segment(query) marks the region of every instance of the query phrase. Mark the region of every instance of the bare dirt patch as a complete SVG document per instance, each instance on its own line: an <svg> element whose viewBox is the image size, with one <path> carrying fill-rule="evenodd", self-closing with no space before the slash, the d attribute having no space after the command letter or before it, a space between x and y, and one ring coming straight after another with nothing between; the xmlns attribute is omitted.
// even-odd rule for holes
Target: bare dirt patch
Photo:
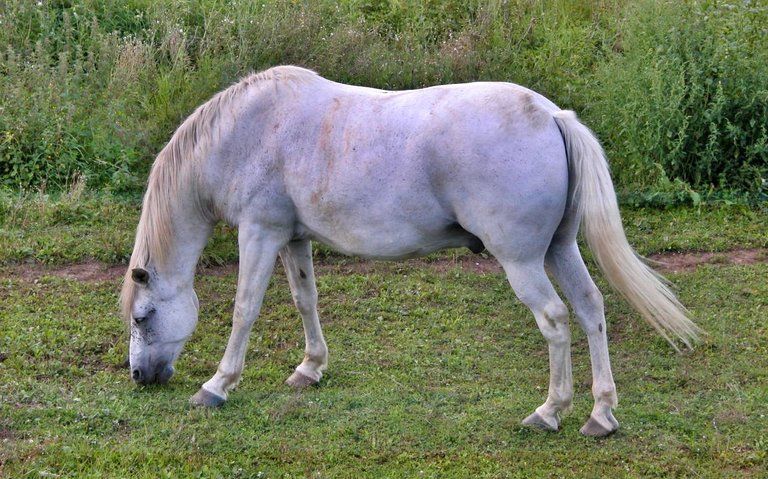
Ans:
<svg viewBox="0 0 768 479"><path fill-rule="evenodd" d="M51 267L34 263L27 263L7 266L0 269L0 277L5 277L19 279L26 282L32 282L39 281L42 277L50 276L88 282L92 282L111 281L122 276L125 271L125 266L104 264L100 262L92 261L93 262L77 263L54 267Z"/></svg>
<svg viewBox="0 0 768 479"><path fill-rule="evenodd" d="M402 269L415 267L430 268L442 274L456 268L475 273L501 273L503 269L493 257L483 254L450 258L424 259L412 259L405 262L386 262L352 258L334 259L330 261L316 260L317 273L332 272L354 274L366 274L376 272L396 272ZM126 265L111 265L93 261L53 267L36 264L26 264L8 265L0 268L0 277L15 278L27 282L35 282L46 276L50 276L87 282L117 281L121 279L126 269ZM703 252L654 254L648 257L654 269L663 273L690 272L702 265L721 265L768 264L768 247L755 249L740 249L715 253ZM226 276L237 272L237 264L201 267L199 273L217 276Z"/></svg>
<svg viewBox="0 0 768 479"><path fill-rule="evenodd" d="M768 249L764 248L758 249L741 249L717 253L670 253L658 254L649 256L649 259L653 261L652 266L659 271L664 272L691 272L701 265L709 264L722 265L739 265L763 263L768 263Z"/></svg>
<svg viewBox="0 0 768 479"><path fill-rule="evenodd" d="M488 255L481 255L463 256L456 258L421 259L413 259L403 263L387 263L351 258L332 265L318 264L317 268L321 271L326 270L341 272L364 274L399 269L406 265L412 266L416 265L443 273L457 267L465 271L477 273L502 273L503 269L496 259ZM768 248L759 248L755 249L738 249L724 252L712 253L708 252L670 253L661 253L648 256L649 264L656 270L662 273L689 272L693 271L699 266L708 264L723 265L768 264Z"/></svg>

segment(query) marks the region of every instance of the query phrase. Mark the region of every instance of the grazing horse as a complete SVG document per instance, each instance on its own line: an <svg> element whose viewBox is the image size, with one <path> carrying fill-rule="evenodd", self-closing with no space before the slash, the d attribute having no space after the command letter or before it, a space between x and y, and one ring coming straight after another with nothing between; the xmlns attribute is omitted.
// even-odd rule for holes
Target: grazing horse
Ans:
<svg viewBox="0 0 768 479"><path fill-rule="evenodd" d="M443 248L466 247L476 252L486 249L501 263L514 293L531 311L548 344L551 375L547 400L522 422L552 431L560 427L560 413L570 406L573 395L568 310L551 285L545 266L560 286L588 340L592 368L594 407L581 433L603 437L619 428L612 412L618 401L609 361L602 297L588 273L576 243L579 225L606 279L674 346L677 339L689 347L700 332L663 280L638 258L625 237L608 166L599 142L571 111L563 111L545 97L515 84L484 82L438 86L412 91L387 91L335 83L301 67L281 66L251 75L214 96L185 120L156 159L150 174L133 251L121 294L122 313L130 325L130 366L133 379L138 384L166 383L174 372L173 365L196 326L199 305L193 287L196 264L216 222L223 221L238 228L239 272L231 335L217 371L190 400L195 405L220 406L241 377L249 334L257 316L278 255L283 261L294 300L302 318L306 342L304 360L286 381L295 388L319 382L329 355L318 317L316 288L311 255L311 240L319 241L344 254L390 260L421 256Z"/></svg>

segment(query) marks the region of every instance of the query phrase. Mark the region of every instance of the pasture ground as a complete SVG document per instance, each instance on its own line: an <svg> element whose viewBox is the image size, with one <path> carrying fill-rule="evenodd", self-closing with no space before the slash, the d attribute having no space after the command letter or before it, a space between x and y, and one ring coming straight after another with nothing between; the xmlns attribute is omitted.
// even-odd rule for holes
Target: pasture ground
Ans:
<svg viewBox="0 0 768 479"><path fill-rule="evenodd" d="M123 267L118 264L129 249L137 212L134 203L85 197L82 201L26 199L6 200L0 234L0 477L724 477L766 477L768 469L768 213L759 207L726 206L662 210L632 209L623 212L629 237L642 254L677 258L667 275L707 337L693 352L677 354L595 275L605 296L613 367L619 394L619 433L598 441L577 434L591 407L589 359L584 335L574 326L573 352L576 398L558 434L524 428L519 422L545 399L548 376L546 346L528 311L516 301L499 269L487 257L456 251L400 263L375 263L336 256L321 248L316 251L321 318L331 353L329 369L319 386L295 392L282 383L303 356L303 336L281 267L277 268L251 342L243 381L222 409L190 409L186 400L214 372L228 336L236 276L231 230L218 228L195 285L201 300L201 322L177 365L177 373L167 387L134 387L123 364L127 354L127 335L115 306Z"/></svg>

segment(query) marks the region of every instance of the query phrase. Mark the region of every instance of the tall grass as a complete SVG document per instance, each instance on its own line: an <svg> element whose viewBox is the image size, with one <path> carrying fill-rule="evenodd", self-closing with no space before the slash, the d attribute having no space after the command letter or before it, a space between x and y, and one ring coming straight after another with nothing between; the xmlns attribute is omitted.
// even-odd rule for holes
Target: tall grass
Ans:
<svg viewBox="0 0 768 479"><path fill-rule="evenodd" d="M13 188L67 190L76 178L84 177L90 189L140 190L152 159L182 119L210 95L250 71L286 63L304 65L338 81L392 89L415 88L439 83L491 80L514 81L538 90L566 108L577 109L605 140L620 183L634 189L658 186L662 181L687 188L732 188L757 191L768 174L766 164L766 6L756 2L720 2L685 0L685 9L672 1L586 0L346 0L274 0L118 1L64 0L36 2L9 0L0 14L0 185Z"/></svg>

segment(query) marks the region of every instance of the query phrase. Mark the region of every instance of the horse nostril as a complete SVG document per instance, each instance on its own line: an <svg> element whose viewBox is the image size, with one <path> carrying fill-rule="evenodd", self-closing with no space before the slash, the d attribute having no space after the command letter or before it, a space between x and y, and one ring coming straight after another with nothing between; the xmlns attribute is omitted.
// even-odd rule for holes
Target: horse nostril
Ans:
<svg viewBox="0 0 768 479"><path fill-rule="evenodd" d="M132 372L132 377L133 381L138 383L141 381L142 377L141 371L138 369L134 369Z"/></svg>

